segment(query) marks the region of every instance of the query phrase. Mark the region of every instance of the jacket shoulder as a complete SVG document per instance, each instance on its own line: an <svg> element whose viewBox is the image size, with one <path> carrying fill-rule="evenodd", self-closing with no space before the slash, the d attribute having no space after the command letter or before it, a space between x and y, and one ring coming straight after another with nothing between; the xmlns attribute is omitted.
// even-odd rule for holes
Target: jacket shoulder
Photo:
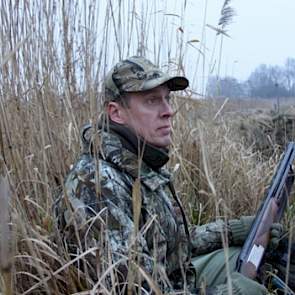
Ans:
<svg viewBox="0 0 295 295"><path fill-rule="evenodd" d="M68 197L81 198L81 193L87 191L88 194L95 194L100 193L104 194L106 191L110 191L115 190L119 187L124 189L129 192L131 187L133 183L133 179L127 174L120 170L117 166L102 159L98 159L98 161L92 156L88 154L82 154L67 176L65 182L65 192Z"/></svg>

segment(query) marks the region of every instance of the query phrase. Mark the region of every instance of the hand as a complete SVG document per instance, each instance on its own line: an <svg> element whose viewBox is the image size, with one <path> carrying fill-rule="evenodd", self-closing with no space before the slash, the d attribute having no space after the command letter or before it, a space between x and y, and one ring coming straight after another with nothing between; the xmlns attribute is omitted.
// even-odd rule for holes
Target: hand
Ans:
<svg viewBox="0 0 295 295"><path fill-rule="evenodd" d="M268 251L275 251L278 247L283 235L284 231L283 225L279 223L275 223L271 226L270 235L270 241L268 247Z"/></svg>

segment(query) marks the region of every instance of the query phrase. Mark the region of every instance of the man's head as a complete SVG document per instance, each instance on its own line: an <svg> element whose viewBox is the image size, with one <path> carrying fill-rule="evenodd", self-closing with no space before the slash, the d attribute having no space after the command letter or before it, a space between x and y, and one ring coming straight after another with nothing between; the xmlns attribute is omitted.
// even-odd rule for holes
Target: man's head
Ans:
<svg viewBox="0 0 295 295"><path fill-rule="evenodd" d="M170 103L170 91L183 90L188 86L188 80L184 77L171 77L163 72L149 61L142 57L132 57L118 63L108 74L105 81L105 98L106 108L109 119L116 123L124 125L131 129L149 143L158 147L166 147L170 145L171 141L171 120L173 113Z"/></svg>

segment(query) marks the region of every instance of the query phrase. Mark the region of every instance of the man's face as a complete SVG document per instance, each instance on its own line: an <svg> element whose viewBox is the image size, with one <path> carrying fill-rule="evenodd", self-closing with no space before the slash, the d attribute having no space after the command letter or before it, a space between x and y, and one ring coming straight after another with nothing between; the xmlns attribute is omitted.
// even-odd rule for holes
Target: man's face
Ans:
<svg viewBox="0 0 295 295"><path fill-rule="evenodd" d="M171 130L172 132L171 120L173 115L173 111L170 102L170 91L166 85L161 85L151 90L140 92L133 92L127 94L129 98L127 107L121 107L120 112L120 117L122 121L118 122L127 126L131 129L135 131L136 134L141 136L149 143L158 147L168 147L171 143Z"/></svg>

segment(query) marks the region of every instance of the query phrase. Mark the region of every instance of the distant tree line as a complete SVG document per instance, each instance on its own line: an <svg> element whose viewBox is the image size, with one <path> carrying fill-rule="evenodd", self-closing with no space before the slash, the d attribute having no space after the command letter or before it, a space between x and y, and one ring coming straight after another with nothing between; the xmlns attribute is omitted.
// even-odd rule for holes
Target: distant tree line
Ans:
<svg viewBox="0 0 295 295"><path fill-rule="evenodd" d="M248 80L240 82L236 78L228 76L221 78L222 77L213 76L209 77L207 88L207 96L216 97L228 97L232 98L251 97L265 98L286 97L295 97L295 58L287 58L285 64L282 66L273 66L262 64L257 67L249 76Z"/></svg>

